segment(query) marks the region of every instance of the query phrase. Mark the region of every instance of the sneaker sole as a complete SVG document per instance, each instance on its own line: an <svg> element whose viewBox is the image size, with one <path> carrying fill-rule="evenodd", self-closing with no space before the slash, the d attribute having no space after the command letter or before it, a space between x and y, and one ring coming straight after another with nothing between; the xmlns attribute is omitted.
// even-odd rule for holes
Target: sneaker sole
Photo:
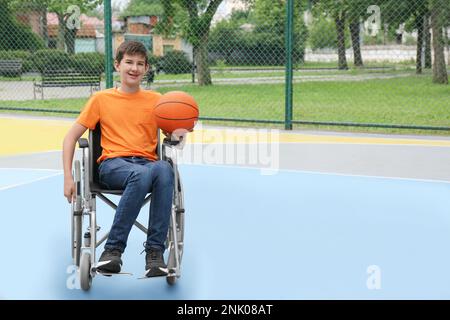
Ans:
<svg viewBox="0 0 450 320"><path fill-rule="evenodd" d="M168 272L167 268L154 268L146 271L145 276L148 277L168 276Z"/></svg>

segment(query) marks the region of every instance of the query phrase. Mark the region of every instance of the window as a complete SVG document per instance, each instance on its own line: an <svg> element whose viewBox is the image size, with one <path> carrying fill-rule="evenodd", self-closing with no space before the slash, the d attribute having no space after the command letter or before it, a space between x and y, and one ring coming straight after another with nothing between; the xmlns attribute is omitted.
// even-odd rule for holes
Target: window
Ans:
<svg viewBox="0 0 450 320"><path fill-rule="evenodd" d="M171 52L174 50L174 46L172 45L163 45L163 55L166 55L166 53Z"/></svg>

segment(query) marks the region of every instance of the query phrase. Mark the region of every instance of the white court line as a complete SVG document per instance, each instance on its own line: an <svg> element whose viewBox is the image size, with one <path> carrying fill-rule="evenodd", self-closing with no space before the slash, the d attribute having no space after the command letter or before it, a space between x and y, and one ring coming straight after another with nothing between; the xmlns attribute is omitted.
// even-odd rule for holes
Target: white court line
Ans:
<svg viewBox="0 0 450 320"><path fill-rule="evenodd" d="M63 170L58 169L54 169L36 168L16 168L12 167L10 168L0 168L0 170L23 170L40 171L44 171L59 172L63 172Z"/></svg>
<svg viewBox="0 0 450 320"><path fill-rule="evenodd" d="M186 165L203 166L207 166L225 168L251 169L255 170L259 170L263 169L268 170L272 170L278 172L287 172L300 173L313 174L324 175L339 176L348 177L371 178L377 179L400 180L418 182L437 183L450 184L450 181L434 179L407 178L403 177L374 176L370 175L366 175L350 174L330 172L310 171L305 170L285 169L277 168L279 169L274 169L262 167L257 167L229 165L206 164L196 163L180 163L179 166ZM272 175L267 175L267 177L276 176L276 173Z"/></svg>
<svg viewBox="0 0 450 320"><path fill-rule="evenodd" d="M18 187L29 184L46 179L63 174L61 173L62 172L58 173L42 177L29 181L22 183L7 186L3 187L0 187L0 191L5 191L3 190L11 189L17 187Z"/></svg>
<svg viewBox="0 0 450 320"><path fill-rule="evenodd" d="M50 153L58 152L62 152L62 150L48 150L44 151L38 151L32 152L20 153L5 155L1 155L0 158L5 158L10 157L8 158L15 157L21 157L29 155L41 154Z"/></svg>

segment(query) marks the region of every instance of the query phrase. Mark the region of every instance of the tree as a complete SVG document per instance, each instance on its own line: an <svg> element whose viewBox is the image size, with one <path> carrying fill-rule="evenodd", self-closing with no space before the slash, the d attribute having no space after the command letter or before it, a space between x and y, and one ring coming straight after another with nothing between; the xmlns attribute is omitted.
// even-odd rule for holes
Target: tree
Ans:
<svg viewBox="0 0 450 320"><path fill-rule="evenodd" d="M336 31L337 46L338 52L338 66L339 70L347 70L348 66L346 56L345 32L346 22L348 11L348 3L344 0L312 0L314 7L313 9L316 14L323 14L327 17L329 17L334 20Z"/></svg>
<svg viewBox="0 0 450 320"><path fill-rule="evenodd" d="M447 13L450 7L449 0L430 0L431 25L433 36L434 63L433 66L433 82L441 84L448 84L448 77L445 60L444 49L444 35L443 30L446 23Z"/></svg>
<svg viewBox="0 0 450 320"><path fill-rule="evenodd" d="M381 17L384 23L396 27L401 24L405 24L408 31L417 30L418 38L417 42L416 65L416 73L418 74L422 73L422 67L431 68L431 41L429 21L430 16L429 9L429 0L416 1L404 0L385 0L381 2Z"/></svg>
<svg viewBox="0 0 450 320"><path fill-rule="evenodd" d="M9 4L11 9L15 12L22 13L32 11L36 11L40 13L41 23L42 36L44 41L45 47L48 47L49 40L47 24L47 4L48 6L47 0L36 0L32 1L18 0L12 0Z"/></svg>
<svg viewBox="0 0 450 320"><path fill-rule="evenodd" d="M164 12L164 8L161 0L131 0L123 11L120 16L122 17L137 16L149 16L153 15L158 16L162 16Z"/></svg>
<svg viewBox="0 0 450 320"><path fill-rule="evenodd" d="M353 51L354 59L354 65L357 67L363 67L364 65L362 56L360 43L361 43L360 35L361 27L361 18L367 16L367 9L372 2L369 0L347 0L348 4L347 8L348 12L349 28L350 32Z"/></svg>
<svg viewBox="0 0 450 320"><path fill-rule="evenodd" d="M208 42L211 23L213 17L223 0L161 0L164 8L165 24L169 25L173 24L173 20L176 8L180 9L187 13L187 20L184 22L182 27L184 35L193 46L194 58L197 69L197 76L199 85L212 85L208 59Z"/></svg>
<svg viewBox="0 0 450 320"><path fill-rule="evenodd" d="M425 58L423 50L425 47L428 49L430 48L424 44L429 42L429 16L428 1L423 1L416 11L415 16L414 23L414 27L417 31L418 37L417 42L416 65L416 73L421 75L423 67L424 67L422 61Z"/></svg>
<svg viewBox="0 0 450 320"><path fill-rule="evenodd" d="M266 52L256 49L255 54L271 56L272 58L266 60L272 60L274 64L284 64L286 55L285 41L286 27L286 0L256 0L253 6L254 10L254 22L255 28L253 33L257 38L256 42L260 48L266 48ZM293 50L292 54L294 63L302 63L304 60L304 50L308 32L303 20L302 14L307 5L301 0L294 1L293 20Z"/></svg>
<svg viewBox="0 0 450 320"><path fill-rule="evenodd" d="M224 59L227 64L239 65L284 65L286 62L285 30L286 10L285 4L281 1L274 2L266 0L257 0L251 10L234 10L229 18L218 22L212 29L210 34L209 45L210 55L219 59ZM308 33L301 12L301 2L296 0L293 12L293 46L292 50L293 62L296 64L303 63L306 39ZM272 19L267 19L268 15Z"/></svg>
<svg viewBox="0 0 450 320"><path fill-rule="evenodd" d="M0 45L0 50L28 50L33 51L43 47L43 42L39 37L32 32L30 28L17 21L13 15L9 6L8 1L4 0L0 0L0 32L1 36Z"/></svg>

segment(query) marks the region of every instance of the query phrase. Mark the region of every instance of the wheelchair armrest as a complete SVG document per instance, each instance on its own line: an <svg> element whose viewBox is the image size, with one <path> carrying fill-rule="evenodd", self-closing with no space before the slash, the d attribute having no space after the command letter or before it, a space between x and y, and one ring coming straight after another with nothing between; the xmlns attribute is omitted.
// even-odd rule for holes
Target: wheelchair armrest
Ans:
<svg viewBox="0 0 450 320"><path fill-rule="evenodd" d="M84 138L79 138L81 139L78 139L79 148L87 148L89 145L88 140Z"/></svg>
<svg viewBox="0 0 450 320"><path fill-rule="evenodd" d="M182 141L180 140L172 140L166 137L165 139L164 137L163 143L171 146L175 146L177 145Z"/></svg>

